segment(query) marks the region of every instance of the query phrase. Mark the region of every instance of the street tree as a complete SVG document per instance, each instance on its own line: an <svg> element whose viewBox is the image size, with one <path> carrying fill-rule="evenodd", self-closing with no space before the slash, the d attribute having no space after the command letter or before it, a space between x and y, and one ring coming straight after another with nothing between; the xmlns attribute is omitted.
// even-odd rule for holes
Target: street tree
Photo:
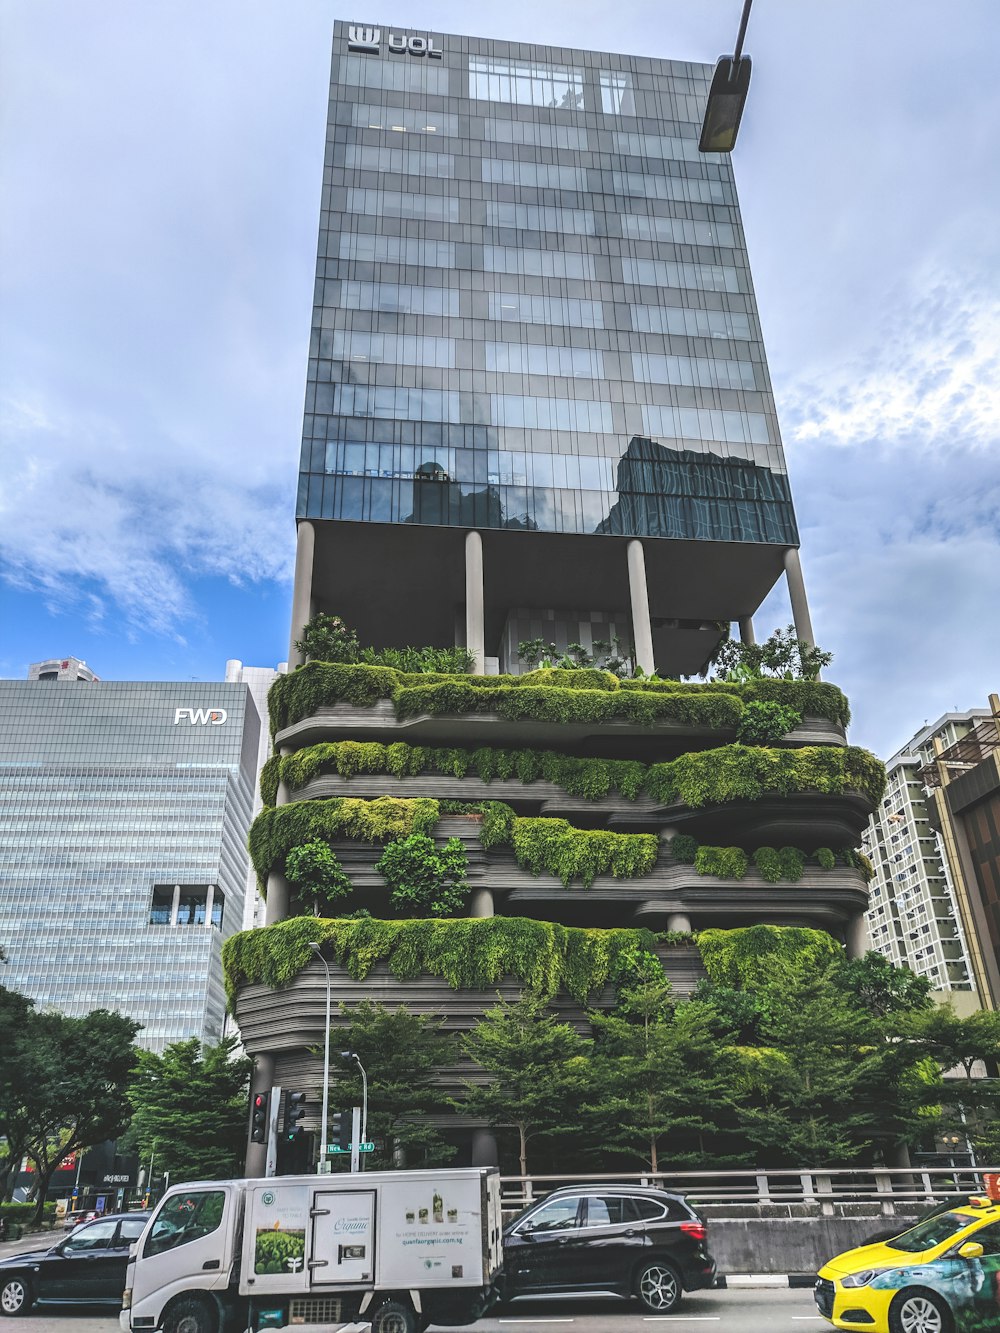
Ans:
<svg viewBox="0 0 1000 1333"><path fill-rule="evenodd" d="M33 1010L33 1001L13 990L0 986L0 1202L7 1200L12 1193L18 1169L27 1147L27 1125L21 1113L26 1075L25 1067L19 1057L21 1044Z"/></svg>
<svg viewBox="0 0 1000 1333"><path fill-rule="evenodd" d="M155 1156L155 1162L175 1180L224 1178L241 1173L247 1133L248 1096L251 1061L236 1052L239 1043L231 1036L212 1046L193 1038L168 1045L161 1053L141 1051L128 1089L133 1113L127 1141L145 1161Z"/></svg>
<svg viewBox="0 0 1000 1333"><path fill-rule="evenodd" d="M941 1077L926 1084L927 1100L941 1104L943 1115L943 1127L967 1136L992 1158L1000 1149L1000 1025L1000 1014L995 1011L977 1011L966 1017L959 1015L950 1003L908 1015L901 1023L901 1034L913 1049L931 1060Z"/></svg>
<svg viewBox="0 0 1000 1333"><path fill-rule="evenodd" d="M580 1107L589 1084L590 1042L546 1010L544 1002L527 993L514 1004L504 1000L487 1011L464 1040L464 1051L487 1076L487 1082L468 1081L462 1108L468 1115L484 1117L492 1127L513 1127L517 1134L520 1175L528 1175L528 1144L537 1139L553 1140L578 1130Z"/></svg>

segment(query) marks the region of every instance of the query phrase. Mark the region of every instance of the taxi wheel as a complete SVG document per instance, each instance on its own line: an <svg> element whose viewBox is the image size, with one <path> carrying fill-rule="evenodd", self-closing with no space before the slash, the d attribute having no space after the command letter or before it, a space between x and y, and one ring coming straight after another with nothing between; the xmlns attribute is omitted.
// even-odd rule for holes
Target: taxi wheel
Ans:
<svg viewBox="0 0 1000 1333"><path fill-rule="evenodd" d="M948 1306L937 1295L924 1289L914 1288L900 1293L892 1304L889 1314L890 1333L952 1333L953 1323Z"/></svg>

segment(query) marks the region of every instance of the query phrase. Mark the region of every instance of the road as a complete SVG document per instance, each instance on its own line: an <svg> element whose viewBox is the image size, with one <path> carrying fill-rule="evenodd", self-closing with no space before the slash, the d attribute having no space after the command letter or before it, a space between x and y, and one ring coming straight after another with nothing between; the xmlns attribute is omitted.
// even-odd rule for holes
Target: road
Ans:
<svg viewBox="0 0 1000 1333"><path fill-rule="evenodd" d="M830 1325L817 1314L810 1290L765 1290L701 1292L689 1296L676 1314L668 1316L644 1316L637 1306L611 1301L516 1302L498 1318L485 1319L469 1327L471 1333L654 1333L659 1329L676 1329L680 1333L803 1333L830 1329ZM90 1312L46 1309L42 1306L25 1318L4 1319L2 1333L117 1333L117 1320L114 1315Z"/></svg>

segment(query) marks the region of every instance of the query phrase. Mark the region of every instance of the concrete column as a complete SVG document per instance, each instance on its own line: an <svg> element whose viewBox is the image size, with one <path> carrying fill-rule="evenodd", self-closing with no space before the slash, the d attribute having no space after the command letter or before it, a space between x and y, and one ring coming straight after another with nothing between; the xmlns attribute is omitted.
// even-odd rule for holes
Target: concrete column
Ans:
<svg viewBox="0 0 1000 1333"><path fill-rule="evenodd" d="M647 674L652 674L655 669L644 556L642 544L637 538L628 542L627 557L634 646L636 663Z"/></svg>
<svg viewBox="0 0 1000 1333"><path fill-rule="evenodd" d="M311 522L304 520L298 523L289 654L289 664L292 668L303 664L304 657L295 646L295 642L300 639L312 613L312 591L315 545L315 530Z"/></svg>
<svg viewBox="0 0 1000 1333"><path fill-rule="evenodd" d="M487 887L475 887L472 893L469 911L469 916L473 918L492 918L495 914L493 892Z"/></svg>
<svg viewBox="0 0 1000 1333"><path fill-rule="evenodd" d="M474 657L473 674L483 674L485 667L485 608L483 550L481 534L476 531L470 531L466 534L465 545L466 636L466 646Z"/></svg>
<svg viewBox="0 0 1000 1333"><path fill-rule="evenodd" d="M752 616L741 617L738 622L741 642L746 645L754 645L756 642L755 633Z"/></svg>
<svg viewBox="0 0 1000 1333"><path fill-rule="evenodd" d="M181 890L179 885L175 885L173 891L171 914L170 923L171 927L176 927L178 923Z"/></svg>
<svg viewBox="0 0 1000 1333"><path fill-rule="evenodd" d="M275 1063L274 1054L262 1053L255 1056L254 1069L251 1081L251 1101L258 1092L269 1092L274 1083ZM247 1136L247 1147L245 1173L247 1177L261 1177L265 1176L267 1144L259 1144L250 1142L250 1127L248 1121Z"/></svg>
<svg viewBox="0 0 1000 1333"><path fill-rule="evenodd" d="M498 1166L498 1147L495 1134L490 1128L478 1128L473 1131L472 1142L472 1166Z"/></svg>
<svg viewBox="0 0 1000 1333"><path fill-rule="evenodd" d="M214 903L214 893L215 887L212 883L207 886L206 899L206 911L205 924L206 928L211 928L212 924L212 914Z"/></svg>
<svg viewBox="0 0 1000 1333"><path fill-rule="evenodd" d="M845 940L847 956L850 960L862 957L869 950L869 937L865 913L860 912L845 925Z"/></svg>
<svg viewBox="0 0 1000 1333"><path fill-rule="evenodd" d="M270 925L284 920L288 917L290 892L288 882L284 875L273 870L268 874L264 925Z"/></svg>
<svg viewBox="0 0 1000 1333"><path fill-rule="evenodd" d="M690 917L686 913L680 912L673 912L668 915L667 920L666 927L668 931L672 931L689 933L692 929Z"/></svg>
<svg viewBox="0 0 1000 1333"><path fill-rule="evenodd" d="M790 547L784 551L784 565L794 624L797 637L811 647L815 647L815 643L806 595L798 548Z"/></svg>

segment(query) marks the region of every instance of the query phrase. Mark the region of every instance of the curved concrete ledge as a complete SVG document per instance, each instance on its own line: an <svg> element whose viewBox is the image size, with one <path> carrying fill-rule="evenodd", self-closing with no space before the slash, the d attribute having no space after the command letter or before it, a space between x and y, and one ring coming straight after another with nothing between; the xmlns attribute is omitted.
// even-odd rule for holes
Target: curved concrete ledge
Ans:
<svg viewBox="0 0 1000 1333"><path fill-rule="evenodd" d="M352 739L390 742L401 740L421 745L458 746L533 747L599 753L601 745L627 739L633 742L632 751L656 749L666 758L665 746L676 740L675 753L700 747L690 742L703 741L702 748L732 743L736 738L735 729L690 726L665 720L648 725L626 721L555 723L522 719L510 720L493 713L441 714L420 714L399 721L390 700L381 700L366 708L344 703L317 709L315 713L279 731L274 738L275 750L285 747L295 750L324 741ZM784 746L823 745L845 746L847 733L839 724L816 718L804 718L802 724L781 741Z"/></svg>

